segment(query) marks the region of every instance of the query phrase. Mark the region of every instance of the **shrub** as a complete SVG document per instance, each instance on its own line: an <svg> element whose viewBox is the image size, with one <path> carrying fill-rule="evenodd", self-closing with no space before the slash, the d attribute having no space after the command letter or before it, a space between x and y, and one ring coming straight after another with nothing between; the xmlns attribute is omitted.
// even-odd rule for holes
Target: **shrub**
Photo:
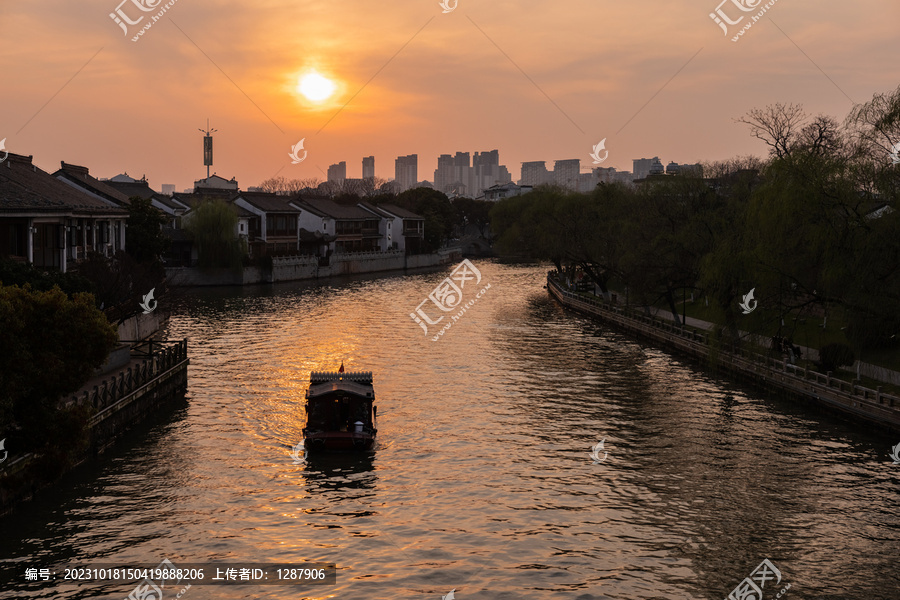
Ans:
<svg viewBox="0 0 900 600"><path fill-rule="evenodd" d="M832 343L824 346L820 349L820 359L819 364L823 372L836 371L841 366L851 366L856 360L854 351L848 345L841 343Z"/></svg>

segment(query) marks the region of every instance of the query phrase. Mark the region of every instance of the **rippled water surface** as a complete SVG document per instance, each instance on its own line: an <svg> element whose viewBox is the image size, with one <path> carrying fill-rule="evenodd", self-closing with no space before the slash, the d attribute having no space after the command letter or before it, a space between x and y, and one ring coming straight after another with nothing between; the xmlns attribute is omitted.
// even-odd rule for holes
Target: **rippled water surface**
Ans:
<svg viewBox="0 0 900 600"><path fill-rule="evenodd" d="M457 599L722 599L766 557L782 571L782 583L765 587L766 600L790 583L786 598L874 600L900 598L900 469L887 456L896 439L717 379L686 362L565 311L547 298L542 267L478 263L489 291L435 343L408 316L448 272L308 284L190 290L178 304L167 331L169 339L189 338L190 361L188 399L133 435L97 463L68 477L64 484L0 523L0 559L23 566L79 562L116 563L291 562L320 561L338 564L336 586L193 586L182 598L437 599L455 589ZM301 440L303 396L311 370L336 369L342 360L349 370L373 370L378 409L378 444L369 455L314 458L306 465L294 465L290 448ZM131 590L124 586L58 587L35 593L6 581L2 598L125 598ZM608 457L596 465L588 453L603 437Z"/></svg>

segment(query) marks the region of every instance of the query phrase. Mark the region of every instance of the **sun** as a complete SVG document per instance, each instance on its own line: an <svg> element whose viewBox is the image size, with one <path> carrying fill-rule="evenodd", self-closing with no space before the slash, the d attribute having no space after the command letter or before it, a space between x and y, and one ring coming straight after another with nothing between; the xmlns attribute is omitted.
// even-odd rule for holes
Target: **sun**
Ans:
<svg viewBox="0 0 900 600"><path fill-rule="evenodd" d="M305 74L300 80L297 89L300 93L310 101L319 102L326 100L334 93L336 86L334 82L316 72Z"/></svg>

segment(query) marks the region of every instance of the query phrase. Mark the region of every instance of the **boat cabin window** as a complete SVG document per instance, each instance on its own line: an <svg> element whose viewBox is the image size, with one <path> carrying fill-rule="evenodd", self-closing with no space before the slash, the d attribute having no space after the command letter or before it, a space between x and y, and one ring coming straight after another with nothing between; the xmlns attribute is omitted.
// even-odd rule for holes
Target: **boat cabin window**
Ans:
<svg viewBox="0 0 900 600"><path fill-rule="evenodd" d="M352 397L340 396L320 399L310 400L307 406L307 414L308 422L306 426L335 431L352 431L356 421L360 421L366 425L372 426L371 411L371 400Z"/></svg>

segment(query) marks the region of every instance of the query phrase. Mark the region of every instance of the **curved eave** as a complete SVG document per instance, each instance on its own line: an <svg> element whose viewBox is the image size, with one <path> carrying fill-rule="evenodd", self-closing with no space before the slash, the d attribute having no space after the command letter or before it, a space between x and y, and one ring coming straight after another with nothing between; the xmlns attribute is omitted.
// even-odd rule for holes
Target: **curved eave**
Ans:
<svg viewBox="0 0 900 600"><path fill-rule="evenodd" d="M350 394L358 397L362 399L374 399L374 386L361 384L351 381L343 380L311 384L307 392L306 397L312 399L332 394L336 392L341 392Z"/></svg>

